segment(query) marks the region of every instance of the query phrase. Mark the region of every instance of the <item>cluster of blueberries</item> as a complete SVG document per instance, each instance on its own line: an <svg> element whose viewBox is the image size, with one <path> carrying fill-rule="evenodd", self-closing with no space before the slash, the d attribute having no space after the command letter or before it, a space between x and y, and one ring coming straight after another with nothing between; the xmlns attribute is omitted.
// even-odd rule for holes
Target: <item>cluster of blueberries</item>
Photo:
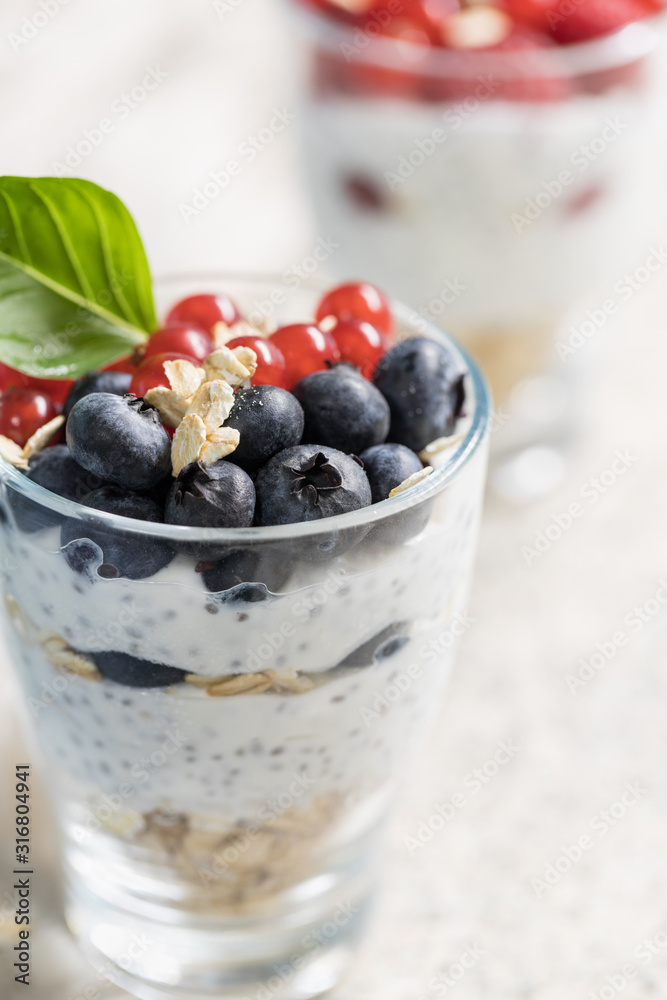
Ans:
<svg viewBox="0 0 667 1000"><path fill-rule="evenodd" d="M207 467L194 463L185 467L175 479L171 474L171 440L155 408L127 392L130 376L116 372L90 373L76 382L65 404L67 444L48 448L32 458L27 477L60 496L92 509L149 522L208 528L231 528L285 524L333 517L386 499L392 489L423 467L417 453L436 438L451 433L464 403L463 375L445 347L425 337L400 342L382 357L371 382L345 361L302 378L290 391L269 384L239 388L226 426L238 429L241 443L231 455ZM148 578L170 562L175 548L149 533L128 535L105 524L84 527L77 518L60 519L63 552L74 571L106 577ZM190 543L188 551L196 557L207 589L215 594L260 578L263 591L281 586L290 568L282 552L272 559L266 545L234 550ZM16 520L25 531L43 527L31 503L22 497Z"/></svg>

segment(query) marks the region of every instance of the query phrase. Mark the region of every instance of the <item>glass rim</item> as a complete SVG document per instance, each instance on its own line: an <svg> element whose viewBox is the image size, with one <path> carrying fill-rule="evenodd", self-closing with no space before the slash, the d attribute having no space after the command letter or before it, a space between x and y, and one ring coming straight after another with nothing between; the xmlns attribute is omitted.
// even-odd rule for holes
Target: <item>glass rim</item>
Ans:
<svg viewBox="0 0 667 1000"><path fill-rule="evenodd" d="M431 321L420 316L419 329L414 321L415 311L392 299L392 311L403 327L417 334L424 334L441 343L452 352L465 373L468 389L472 388L473 409L469 416L469 426L461 441L457 444L446 464L406 492L357 510L314 521L307 521L271 526L253 526L246 528L204 528L143 521L89 508L55 494L29 479L18 469L0 457L0 485L10 487L39 506L67 518L86 522L99 528L106 526L121 532L179 543L207 543L235 547L240 544L278 542L320 535L365 526L370 527L434 497L454 480L477 452L486 437L490 420L490 395L484 379L475 361L457 341ZM154 280L157 287L176 282L223 282L242 281L251 285L266 282L278 284L280 276L236 273L226 271L167 275ZM321 290L322 282L304 282L300 287Z"/></svg>
<svg viewBox="0 0 667 1000"><path fill-rule="evenodd" d="M420 45L414 42L366 34L367 44L360 47L354 40L365 33L362 26L339 22L307 5L303 0L285 0L304 31L330 52L336 53L352 65L368 64L415 75L453 77L476 79L478 74L495 72L504 80L536 73L543 77L576 77L628 64L649 54L659 44L663 28L667 25L667 13L662 12L627 25L615 32L589 41L549 47L539 50L498 52L479 50L454 50ZM349 59L344 53L343 45L353 52Z"/></svg>

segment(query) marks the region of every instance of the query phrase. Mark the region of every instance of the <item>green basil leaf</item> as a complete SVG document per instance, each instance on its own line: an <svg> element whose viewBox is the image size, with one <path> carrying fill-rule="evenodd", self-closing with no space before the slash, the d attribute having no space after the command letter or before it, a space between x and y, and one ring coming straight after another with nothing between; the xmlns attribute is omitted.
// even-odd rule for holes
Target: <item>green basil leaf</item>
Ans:
<svg viewBox="0 0 667 1000"><path fill-rule="evenodd" d="M117 360L130 352L144 339L144 335L137 336L56 294L23 272L0 260L0 361L31 376L50 378L74 378Z"/></svg>
<svg viewBox="0 0 667 1000"><path fill-rule="evenodd" d="M156 325L150 272L139 234L129 212L117 197L89 181L70 178L36 178L0 177L0 361L34 376L72 378L117 359L145 340L147 335Z"/></svg>

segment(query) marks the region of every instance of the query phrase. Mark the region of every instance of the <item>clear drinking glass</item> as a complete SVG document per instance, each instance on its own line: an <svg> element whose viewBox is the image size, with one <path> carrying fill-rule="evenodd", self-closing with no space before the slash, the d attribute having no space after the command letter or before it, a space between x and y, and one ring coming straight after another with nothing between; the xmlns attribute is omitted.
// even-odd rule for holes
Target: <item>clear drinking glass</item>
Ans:
<svg viewBox="0 0 667 1000"><path fill-rule="evenodd" d="M499 419L492 446L495 457L517 455L536 443L563 444L578 428L576 387L588 363L588 347L602 340L628 295L645 280L646 268L660 270L651 242L667 202L664 179L667 162L665 23L662 18L633 24L611 36L589 43L517 52L459 51L431 48L380 35L377 23L369 16L366 29L344 24L297 2L292 4L305 51L302 120L303 161L319 232L337 245L327 263L333 273L348 280L360 275L392 290L420 315L443 324L472 352L490 382ZM640 266L644 270L633 286L626 276Z"/></svg>
<svg viewBox="0 0 667 1000"><path fill-rule="evenodd" d="M437 469L414 489L376 506L327 520L269 528L195 529L123 519L57 498L3 463L0 506L7 632L62 836L67 920L92 963L113 981L146 1000L261 996L309 998L337 982L359 932L377 874L381 832L396 789L446 683L454 641L461 632L485 476L488 409L486 389L473 361L447 336L431 325L427 334L449 347L465 374L466 410L450 446L433 459ZM64 523L67 538L108 538L146 553L169 550L173 559L149 579L110 578L107 572L80 573L65 560L60 531ZM250 314L271 294L281 293L280 319L302 319L312 314L316 292L264 282L203 275L161 283L162 307L196 291L227 291ZM132 684L101 679L95 664L112 653L136 658ZM207 591L203 571L222 560L233 567L227 590ZM156 663L175 669L166 686L144 687ZM416 334L399 307L398 339Z"/></svg>

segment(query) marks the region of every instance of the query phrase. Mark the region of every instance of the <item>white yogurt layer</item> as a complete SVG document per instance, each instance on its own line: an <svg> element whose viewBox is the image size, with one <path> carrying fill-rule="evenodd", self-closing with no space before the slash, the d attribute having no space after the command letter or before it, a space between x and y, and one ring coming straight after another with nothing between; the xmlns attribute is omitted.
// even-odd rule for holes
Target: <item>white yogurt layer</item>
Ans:
<svg viewBox="0 0 667 1000"><path fill-rule="evenodd" d="M453 599L466 564L474 506L457 483L437 501L427 532L399 546L372 545L368 540L324 565L300 563L286 585L287 591L255 603L219 603L205 587L192 558L181 556L148 580L90 578L72 570L59 549L59 530L51 529L32 536L13 531L5 538L9 556L20 568L12 576L10 587L12 595L37 628L56 631L78 652L117 651L207 676L256 672L267 667L316 673L330 669L363 643L392 624L437 616Z"/></svg>
<svg viewBox="0 0 667 1000"><path fill-rule="evenodd" d="M457 335L489 333L513 323L553 329L578 299L599 284L620 279L628 266L637 264L653 224L654 203L649 193L662 190L665 159L661 80L655 78L636 94L620 91L555 103L537 104L470 100L458 106L312 96L305 108L304 143L320 228L341 244L332 263L341 274L362 273L418 308L444 320ZM370 183L385 202L385 208L363 210L345 191L351 177ZM431 141L437 132L446 139Z"/></svg>
<svg viewBox="0 0 667 1000"><path fill-rule="evenodd" d="M110 802L114 814L130 810L143 814L158 808L184 813L211 814L230 822L256 820L262 808L278 807L285 792L300 806L335 790L343 795L370 796L395 775L415 733L419 732L448 675L451 648L443 649L437 664L425 659L422 648L431 637L447 636L453 620L451 610L388 659L346 674L301 695L260 694L217 699L190 685L166 690L129 688L106 681L89 681L73 676L67 688L45 703L45 692L52 690L55 673L38 647L22 647L19 663L31 711L36 714L40 738L51 760L82 784L80 791L91 802L104 804L104 795L121 797Z"/></svg>
<svg viewBox="0 0 667 1000"><path fill-rule="evenodd" d="M5 587L32 624L26 637L13 630L18 671L47 754L83 785L84 795L122 795L123 807L140 812L163 808L235 818L251 817L266 802L305 775L304 799L330 792L370 792L389 779L434 700L446 676L454 637L460 633L476 532L484 466L483 448L436 501L427 527L418 537L396 547L362 544L326 564L301 566L289 582L290 592L255 604L221 604L214 615L205 609L212 600L194 569L194 559L179 558L150 581L87 579L73 571L57 548L58 535L51 530L28 536L6 525L1 535L16 568ZM314 676L316 687L305 693L211 697L203 688L183 683L168 689L140 689L60 672L50 664L35 635L37 629L59 633L75 651L115 650L211 676L269 669L304 671ZM366 666L324 674L366 641L395 625L405 644ZM375 701L395 683L384 706Z"/></svg>

